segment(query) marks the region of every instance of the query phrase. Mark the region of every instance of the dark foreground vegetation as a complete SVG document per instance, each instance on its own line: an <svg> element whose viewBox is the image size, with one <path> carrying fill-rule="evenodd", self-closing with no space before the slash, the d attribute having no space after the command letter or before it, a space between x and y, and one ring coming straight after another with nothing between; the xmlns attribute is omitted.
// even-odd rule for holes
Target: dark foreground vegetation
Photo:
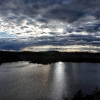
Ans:
<svg viewBox="0 0 100 100"><path fill-rule="evenodd" d="M74 96L71 100L100 100L100 91L97 87L94 92L93 90L93 93L92 94L84 95L82 92L82 90L79 90ZM70 100L67 98L63 98L63 100Z"/></svg>
<svg viewBox="0 0 100 100"><path fill-rule="evenodd" d="M44 64L56 62L60 61L65 62L87 62L100 63L100 53L96 53L82 52L60 52L56 51L40 52L18 52L4 51L0 51L0 63L8 62L21 61L29 61L33 63L40 63Z"/></svg>

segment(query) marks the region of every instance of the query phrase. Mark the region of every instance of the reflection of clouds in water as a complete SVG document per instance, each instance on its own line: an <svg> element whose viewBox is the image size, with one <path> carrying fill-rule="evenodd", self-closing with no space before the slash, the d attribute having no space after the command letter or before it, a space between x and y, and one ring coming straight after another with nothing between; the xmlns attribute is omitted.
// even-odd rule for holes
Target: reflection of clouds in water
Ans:
<svg viewBox="0 0 100 100"><path fill-rule="evenodd" d="M37 64L31 63L24 61L22 62L5 63L1 65L0 66L0 81L1 79L0 84L0 98L5 98L5 97L9 99L15 99L13 98L17 96L16 95L22 100L22 99L26 100L31 99L41 99L42 97L44 98L48 97L49 92L48 88L49 89L50 80L51 76L50 77L51 70L50 72L51 66L49 65ZM38 65L40 66L42 67L38 67ZM14 94L13 95L13 96L10 95ZM7 92L7 96L6 94Z"/></svg>
<svg viewBox="0 0 100 100"><path fill-rule="evenodd" d="M29 65L29 62L21 61L22 62L18 61L20 62L7 63L2 63L0 67L5 69L8 68L21 68L21 67Z"/></svg>

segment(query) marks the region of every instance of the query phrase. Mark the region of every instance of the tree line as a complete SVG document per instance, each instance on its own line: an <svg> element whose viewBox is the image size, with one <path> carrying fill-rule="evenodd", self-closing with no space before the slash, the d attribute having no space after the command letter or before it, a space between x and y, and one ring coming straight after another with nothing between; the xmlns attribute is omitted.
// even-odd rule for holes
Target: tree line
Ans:
<svg viewBox="0 0 100 100"><path fill-rule="evenodd" d="M88 62L99 63L100 61L100 53L96 53L82 52L61 52L55 51L39 52L32 52L26 51L22 52L8 51L0 51L0 63L7 62L22 61L29 61L33 63L41 63L45 64L52 63L60 61L65 62Z"/></svg>

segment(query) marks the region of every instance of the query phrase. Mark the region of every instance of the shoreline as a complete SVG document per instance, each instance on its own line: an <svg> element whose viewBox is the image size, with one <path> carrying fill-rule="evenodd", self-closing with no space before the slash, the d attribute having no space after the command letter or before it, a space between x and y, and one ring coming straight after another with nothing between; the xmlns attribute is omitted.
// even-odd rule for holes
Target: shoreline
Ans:
<svg viewBox="0 0 100 100"><path fill-rule="evenodd" d="M80 63L84 62L89 63L100 63L100 53L96 53L82 52L60 52L56 51L40 52L30 52L26 51L22 52L8 51L0 51L0 63L10 62L23 61L29 61L31 63L40 63L45 64L59 62L59 61L64 62L73 62Z"/></svg>

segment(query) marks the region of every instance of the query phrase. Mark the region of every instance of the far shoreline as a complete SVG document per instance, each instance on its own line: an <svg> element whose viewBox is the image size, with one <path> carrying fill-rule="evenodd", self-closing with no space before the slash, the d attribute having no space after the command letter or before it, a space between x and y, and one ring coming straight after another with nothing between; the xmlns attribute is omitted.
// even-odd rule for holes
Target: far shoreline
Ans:
<svg viewBox="0 0 100 100"><path fill-rule="evenodd" d="M0 63L10 62L25 61L29 61L31 63L38 63L45 64L49 64L61 61L62 62L73 62L80 63L84 62L89 63L100 63L100 53L83 52L63 52L55 51L39 52L23 51L24 52L20 51L22 52L10 51L0 51Z"/></svg>

